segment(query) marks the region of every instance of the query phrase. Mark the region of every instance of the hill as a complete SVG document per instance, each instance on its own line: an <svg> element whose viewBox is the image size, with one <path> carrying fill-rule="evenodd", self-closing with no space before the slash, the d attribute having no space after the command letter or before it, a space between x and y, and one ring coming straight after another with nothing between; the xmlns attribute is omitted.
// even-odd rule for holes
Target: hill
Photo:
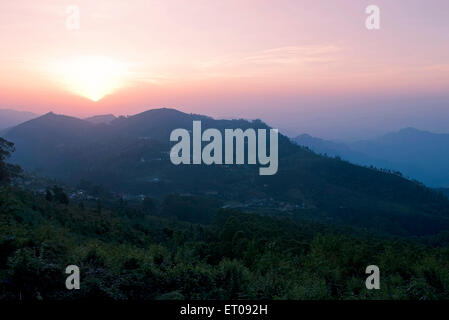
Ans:
<svg viewBox="0 0 449 320"><path fill-rule="evenodd" d="M102 300L197 299L417 299L449 299L447 246L429 247L416 242L377 238L366 233L360 234L313 222L282 217L247 214L233 210L209 210L213 218L211 224L184 222L186 209L193 212L201 211L204 200L192 197L169 196L155 206L135 205L123 201L103 207L86 203L64 204L31 193L10 188L0 188L0 286L0 300ZM364 285L366 265L375 264L382 270L382 284L380 290L367 290ZM68 290L64 287L66 266L79 265L82 278L81 290Z"/></svg>
<svg viewBox="0 0 449 320"><path fill-rule="evenodd" d="M368 156L366 154L353 150L348 144L341 142L336 142L328 140L321 139L307 134L303 134L292 139L293 142L301 146L304 146L309 148L313 151L319 154L326 155L333 157L338 157L356 164L367 165L374 165L384 168L388 167L390 164L386 161Z"/></svg>
<svg viewBox="0 0 449 320"><path fill-rule="evenodd" d="M449 188L436 188L435 190L441 193L447 197L449 198Z"/></svg>
<svg viewBox="0 0 449 320"><path fill-rule="evenodd" d="M97 115L83 119L92 123L97 124L105 123L107 124L111 122L117 118L113 115L111 114L108 114L104 115Z"/></svg>
<svg viewBox="0 0 449 320"><path fill-rule="evenodd" d="M406 128L396 132L390 133L373 140L354 142L349 147L370 157L375 157L388 160L395 169L430 186L436 187L440 186L445 187L449 186L449 134L437 134L419 130L412 128Z"/></svg>
<svg viewBox="0 0 449 320"><path fill-rule="evenodd" d="M30 170L37 170L50 177L55 177L75 187L83 179L105 186L118 193L144 194L150 196L161 197L173 192L212 196L232 206L247 208L257 206L261 211L271 208L287 210L294 215L335 224L350 225L388 234L405 235L421 235L432 234L449 229L449 201L441 194L396 175L354 165L347 162L318 155L294 144L286 137L281 135L279 139L279 172L273 176L259 176L257 168L249 165L173 166L167 155L170 149L169 134L175 128L191 129L193 120L201 120L204 128L267 128L266 124L258 120L218 120L200 115L188 114L172 109L154 109L129 117L121 117L108 124L98 126L84 120L50 113L22 124L8 131L5 137L16 143L17 151L12 160Z"/></svg>
<svg viewBox="0 0 449 320"><path fill-rule="evenodd" d="M0 131L17 125L21 123L37 117L40 116L36 114L29 112L12 110L10 109L0 109Z"/></svg>
<svg viewBox="0 0 449 320"><path fill-rule="evenodd" d="M37 193L22 183L28 177L14 178L19 171L4 162L13 150L11 143L1 139L0 148L0 279L0 300L70 300L237 299L448 299L449 283L447 275L448 263L447 201L442 195L397 176L360 167L335 159L322 157L293 145L285 144L282 150L294 150L283 157L281 176L275 190L269 191L272 197L319 200L320 207L290 212L273 210L244 212L233 209L220 209L222 200L194 195L169 194L160 198L145 197L137 200L128 200L123 197L74 198L65 193L69 189L55 185ZM97 146L98 141L110 147L112 127L95 125L83 120L50 114L10 131L11 135L21 139L22 148L34 143L39 147L62 144L61 149L66 150L86 144ZM364 284L366 266L374 264L382 270L382 284L379 290L367 290ZM79 266L82 277L82 290L65 290L65 271L68 265ZM261 187L253 173L244 169L236 174L230 171L225 178L235 179L244 172L254 190ZM350 206L334 208L333 196L338 195ZM266 176L262 188L271 188L274 176ZM299 185L293 195L281 188ZM193 186L205 171L199 170L197 178L188 180ZM127 156L126 144L121 144L119 150ZM143 147L156 143L145 138L146 143ZM366 228L382 233L382 236L371 233ZM96 170L106 165L93 163ZM190 115L173 113L182 119ZM213 176L209 178L220 180L223 176ZM94 150L104 154L108 149ZM35 148L35 157L42 157ZM55 158L55 162L69 160ZM80 148L78 154L88 149Z"/></svg>
<svg viewBox="0 0 449 320"><path fill-rule="evenodd" d="M301 145L306 146L316 152L333 156L338 156L353 163L363 165L389 169L402 172L404 175L420 181L429 186L434 187L449 187L449 134L437 134L419 130L412 128L406 128L399 131L386 134L375 139L352 142L353 143L340 143L324 140L306 135L301 135L292 140Z"/></svg>

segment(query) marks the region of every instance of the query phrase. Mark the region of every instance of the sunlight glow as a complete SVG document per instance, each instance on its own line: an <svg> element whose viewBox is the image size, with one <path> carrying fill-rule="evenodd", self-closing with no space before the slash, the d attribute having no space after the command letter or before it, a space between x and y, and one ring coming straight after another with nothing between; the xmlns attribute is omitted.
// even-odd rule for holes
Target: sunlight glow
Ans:
<svg viewBox="0 0 449 320"><path fill-rule="evenodd" d="M66 89L76 94L89 99L95 102L112 93L124 85L124 81L125 69L123 65L117 61L101 56L86 56L60 62L55 65L54 70L58 76L58 80L62 82Z"/></svg>

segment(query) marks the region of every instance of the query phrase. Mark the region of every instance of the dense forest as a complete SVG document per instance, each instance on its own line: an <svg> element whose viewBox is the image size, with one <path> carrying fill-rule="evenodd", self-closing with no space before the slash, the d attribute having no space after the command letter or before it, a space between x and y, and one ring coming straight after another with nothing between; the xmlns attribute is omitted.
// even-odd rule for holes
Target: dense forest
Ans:
<svg viewBox="0 0 449 320"><path fill-rule="evenodd" d="M6 164L5 160L13 150L13 146L1 138L0 179L0 300L105 299L128 300L154 299L449 299L449 236L442 232L431 235L400 235L370 232L358 224L338 223L329 223L306 216L273 212L244 212L234 209L223 209L218 200L200 196L171 194L158 198L147 197L141 201L127 201L122 198L100 198L88 201L71 201L62 187L50 186L44 195L19 187L14 182L20 172L19 168ZM381 290L366 290L365 285L365 267L373 264L379 266L381 273ZM65 286L65 267L74 264L81 269L81 290L67 290ZM431 191L428 196L443 201Z"/></svg>
<svg viewBox="0 0 449 320"><path fill-rule="evenodd" d="M410 181L396 172L392 174L372 167L357 166L339 159L322 156L293 143L285 136L279 134L279 170L274 176L260 176L256 165L173 165L169 158L170 144L169 135L172 130L178 128L192 129L193 120L201 121L203 129L216 128L222 131L226 128L270 128L260 120L247 121L242 119L224 120L211 118L203 115L187 114L174 109L151 109L133 116L117 118L108 123L94 124L82 119L50 113L12 128L3 135L8 140L14 142L17 149L10 160L22 166L26 171L53 178L74 188L86 191L86 181L103 187L115 194L124 196L139 195L161 198L174 193L213 197L223 206L249 211L267 212L287 210L296 216L307 217L327 223L348 225L390 235L405 236L426 236L449 230L449 200L440 193L435 192L415 181Z"/></svg>

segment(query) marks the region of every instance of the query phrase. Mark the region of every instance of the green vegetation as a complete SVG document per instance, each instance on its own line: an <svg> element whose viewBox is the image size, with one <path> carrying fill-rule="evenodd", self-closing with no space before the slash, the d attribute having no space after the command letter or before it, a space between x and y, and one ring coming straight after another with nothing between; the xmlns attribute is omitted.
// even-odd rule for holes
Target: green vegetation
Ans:
<svg viewBox="0 0 449 320"><path fill-rule="evenodd" d="M210 224L191 223L179 220L192 218L183 211L183 201L192 207L203 207L200 200L174 196L167 197L162 203L156 205L148 200L138 207L118 203L114 210L106 209L98 210L95 205L83 207L46 200L44 195L40 196L5 186L0 193L0 299L7 299L211 299L449 299L449 246L431 247L420 242L378 237L355 231L339 229L314 222L244 213L233 210L217 210ZM71 264L79 265L81 272L81 290L65 290L65 267ZM379 265L381 272L381 290L365 290L365 267L371 264ZM166 202L170 203L169 208L163 206Z"/></svg>
<svg viewBox="0 0 449 320"><path fill-rule="evenodd" d="M11 154L14 150L14 144L0 137L0 185L10 182L11 178L13 178L19 174L21 170L20 167L10 164L4 161L11 156Z"/></svg>
<svg viewBox="0 0 449 320"><path fill-rule="evenodd" d="M222 167L195 168L167 167L160 161L146 168L135 162L149 143L136 141L115 139L114 145L101 141L103 149L91 142L68 151L56 150L61 154L47 153L39 160L60 168L81 179L88 173L96 178L94 183L102 183L102 175L109 185L140 188L149 187L143 200L128 201L122 197L112 196L107 188L84 181L77 182L93 197L85 201L72 200L62 187L52 185L42 192L34 192L10 182L21 170L4 162L13 150L13 145L0 139L0 300L103 299L129 300L140 299L449 299L449 200L439 193L397 175L352 165L338 159L330 159L281 141L284 149L278 175L263 178L245 166L231 169ZM365 289L365 267L373 264L379 266L381 273L381 290ZM81 290L65 289L65 267L76 264L81 269ZM256 198L263 203L262 210L223 209L225 201L244 202ZM280 201L302 205L283 212L267 206L267 202ZM209 190L218 195L213 198L205 197L199 190ZM160 141L149 146L160 151ZM53 133L48 136L58 140L62 136ZM148 179L137 180L138 171ZM126 125L126 120L118 119L118 126ZM161 175L155 184L153 171ZM189 196L175 193L188 190ZM85 149L97 152L95 157ZM84 132L72 126L74 132Z"/></svg>
<svg viewBox="0 0 449 320"><path fill-rule="evenodd" d="M39 169L40 174L57 179L71 186L77 186L91 195L100 198L108 197L108 193L149 196L160 199L174 193L202 196L211 195L224 204L239 202L244 206L256 200L265 204L271 201L275 204L268 209L283 207L299 208L294 215L305 216L321 221L351 226L389 235L406 236L426 236L449 230L449 200L441 194L433 191L420 184L391 173L354 165L344 161L318 155L305 148L292 144L287 137L279 135L279 172L272 176L259 176L257 166L246 165L176 166L169 161L169 133L176 128L192 128L192 120L201 120L203 128L216 128L220 130L227 128L268 128L262 121L230 120L217 120L203 116L183 113L172 109L154 109L127 118L121 117L108 124L95 125L87 121L62 115L48 114L15 127L6 133L6 137L17 144L13 159L27 170ZM267 211L266 205L261 205L262 211ZM206 218L198 222L208 222Z"/></svg>

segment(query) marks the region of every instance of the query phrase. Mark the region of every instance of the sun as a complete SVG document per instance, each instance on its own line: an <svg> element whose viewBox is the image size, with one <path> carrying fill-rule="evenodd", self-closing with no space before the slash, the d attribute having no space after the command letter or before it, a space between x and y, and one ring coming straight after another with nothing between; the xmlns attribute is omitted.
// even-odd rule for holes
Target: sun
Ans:
<svg viewBox="0 0 449 320"><path fill-rule="evenodd" d="M59 62L55 65L55 69L59 81L62 82L66 89L76 94L84 97L96 102L100 100L107 95L111 94L124 85L125 68L120 62L103 56L83 56Z"/></svg>

